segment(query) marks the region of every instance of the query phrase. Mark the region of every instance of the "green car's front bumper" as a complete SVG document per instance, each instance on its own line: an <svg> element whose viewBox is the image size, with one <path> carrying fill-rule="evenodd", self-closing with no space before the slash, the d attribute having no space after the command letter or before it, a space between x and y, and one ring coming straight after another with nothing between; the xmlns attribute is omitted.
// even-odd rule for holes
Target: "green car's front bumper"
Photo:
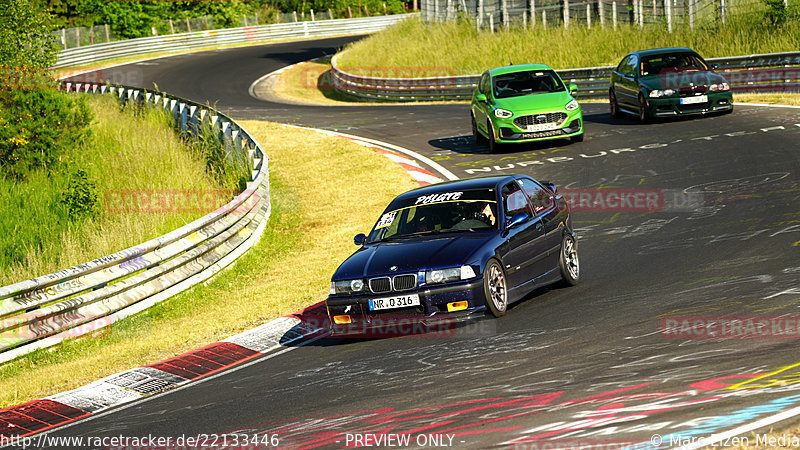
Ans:
<svg viewBox="0 0 800 450"><path fill-rule="evenodd" d="M732 94L729 90L722 92L710 92L706 94L707 101L698 103L682 104L680 97L650 98L646 101L651 117L663 117L681 115L702 114L732 110L733 107ZM693 97L682 97L685 99Z"/></svg>
<svg viewBox="0 0 800 450"><path fill-rule="evenodd" d="M495 141L499 143L516 143L552 139L567 138L583 134L583 124L582 111L580 107L571 111L553 111L541 113L517 114L509 118L492 117L492 123L495 134ZM536 123L542 120L536 120L537 116L550 116L557 115L561 116L557 122L550 121L543 123Z"/></svg>

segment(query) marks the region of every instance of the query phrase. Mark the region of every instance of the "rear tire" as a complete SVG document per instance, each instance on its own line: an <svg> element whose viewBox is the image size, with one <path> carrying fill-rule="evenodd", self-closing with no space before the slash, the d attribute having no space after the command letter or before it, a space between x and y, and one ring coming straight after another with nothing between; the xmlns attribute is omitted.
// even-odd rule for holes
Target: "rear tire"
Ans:
<svg viewBox="0 0 800 450"><path fill-rule="evenodd" d="M508 305L508 294L507 283L503 269L501 265L497 260L491 259L487 264L484 270L483 281L484 279L484 289L487 309L493 316L498 317L505 315Z"/></svg>
<svg viewBox="0 0 800 450"><path fill-rule="evenodd" d="M577 243L573 236L569 235L565 235L562 239L561 249L559 259L559 266L562 278L562 283L567 286L574 286L579 283L580 275L580 268L577 247Z"/></svg>

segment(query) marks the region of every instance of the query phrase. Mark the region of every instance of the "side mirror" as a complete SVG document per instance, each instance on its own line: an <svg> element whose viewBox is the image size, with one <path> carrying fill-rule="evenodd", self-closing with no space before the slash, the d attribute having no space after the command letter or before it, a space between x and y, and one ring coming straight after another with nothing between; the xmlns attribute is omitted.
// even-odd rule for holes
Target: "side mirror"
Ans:
<svg viewBox="0 0 800 450"><path fill-rule="evenodd" d="M475 95L475 100L479 102L487 102L487 98L485 94L479 93Z"/></svg>
<svg viewBox="0 0 800 450"><path fill-rule="evenodd" d="M362 233L358 233L354 238L354 244L357 245L364 245L367 239L366 235Z"/></svg>
<svg viewBox="0 0 800 450"><path fill-rule="evenodd" d="M710 66L711 70L717 70L720 66L720 64L718 63L712 63Z"/></svg>
<svg viewBox="0 0 800 450"><path fill-rule="evenodd" d="M577 90L578 88L577 84L572 83L568 85L569 92L570 94L574 94Z"/></svg>
<svg viewBox="0 0 800 450"><path fill-rule="evenodd" d="M625 72L624 75L627 78L634 78L634 73L632 72Z"/></svg>
<svg viewBox="0 0 800 450"><path fill-rule="evenodd" d="M554 183L550 182L543 182L541 183L555 194L557 191L556 185Z"/></svg>
<svg viewBox="0 0 800 450"><path fill-rule="evenodd" d="M529 216L523 213L517 213L512 216L507 225L507 229L511 229L524 223L529 220Z"/></svg>

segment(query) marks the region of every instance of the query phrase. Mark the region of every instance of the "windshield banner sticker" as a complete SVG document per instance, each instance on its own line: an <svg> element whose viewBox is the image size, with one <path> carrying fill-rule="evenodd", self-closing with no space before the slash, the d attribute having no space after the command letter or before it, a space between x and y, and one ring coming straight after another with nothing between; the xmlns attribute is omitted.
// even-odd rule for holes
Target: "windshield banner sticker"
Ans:
<svg viewBox="0 0 800 450"><path fill-rule="evenodd" d="M425 196L421 196L416 199L415 205L420 204L425 204L441 202L458 200L463 194L463 192L448 192L450 193L433 194Z"/></svg>

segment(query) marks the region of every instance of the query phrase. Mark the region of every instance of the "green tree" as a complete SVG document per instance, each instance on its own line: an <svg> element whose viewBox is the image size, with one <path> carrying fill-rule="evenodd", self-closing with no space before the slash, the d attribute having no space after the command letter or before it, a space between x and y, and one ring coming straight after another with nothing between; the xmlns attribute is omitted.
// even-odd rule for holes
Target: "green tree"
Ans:
<svg viewBox="0 0 800 450"><path fill-rule="evenodd" d="M0 66L9 67L30 67L45 68L50 66L55 62L56 54L56 46L55 37L49 33L51 18L50 14L40 8L36 0L4 0L0 10Z"/></svg>

